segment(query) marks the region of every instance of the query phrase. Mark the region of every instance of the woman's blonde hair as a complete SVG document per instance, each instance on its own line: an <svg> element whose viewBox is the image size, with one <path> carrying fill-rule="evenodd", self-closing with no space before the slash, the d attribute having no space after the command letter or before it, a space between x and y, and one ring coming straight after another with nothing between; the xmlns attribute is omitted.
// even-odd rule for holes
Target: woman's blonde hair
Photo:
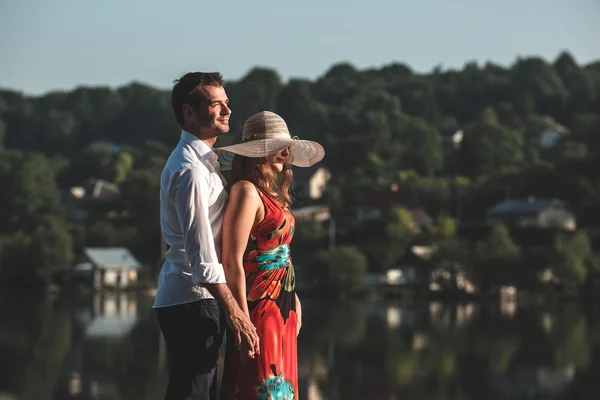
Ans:
<svg viewBox="0 0 600 400"><path fill-rule="evenodd" d="M292 203L290 192L293 178L293 173L291 169L292 156L288 157L284 165L283 171L279 174L274 173L269 163L269 157L263 157L253 158L237 155L232 160L230 177L229 182L229 188L238 181L245 180L252 182L257 188L281 202L284 206L289 208Z"/></svg>

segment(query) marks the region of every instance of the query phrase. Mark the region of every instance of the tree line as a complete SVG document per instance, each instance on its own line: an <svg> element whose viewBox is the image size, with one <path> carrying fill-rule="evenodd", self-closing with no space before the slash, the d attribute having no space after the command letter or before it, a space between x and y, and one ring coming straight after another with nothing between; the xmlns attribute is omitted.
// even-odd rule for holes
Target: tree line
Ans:
<svg viewBox="0 0 600 400"><path fill-rule="evenodd" d="M291 79L285 83L274 69L254 68L238 81L225 82L232 108L231 133L219 139L218 146L238 141L245 118L261 110L272 110L286 119L293 135L321 142L327 151L324 163L332 174L323 202L327 202L335 219L341 222L364 195L396 185L438 221L428 240L439 244L438 257L452 248L451 258L474 249L457 250L462 244L453 228L481 220L487 208L508 197L556 197L567 202L578 219L578 238L556 236L554 249L564 249L575 238L585 249L585 261L573 261L587 272L594 269L593 252L597 245L596 231L600 218L600 61L580 66L566 51L551 62L535 57L519 58L510 66L468 63L460 70L436 69L420 74L401 62L362 71L347 63L336 64L315 80ZM122 245L128 247L155 272L161 252L158 204L159 173L180 134L170 106L170 91L133 83L119 88L85 87L36 96L0 89L0 256L2 282L44 281L73 264L85 246ZM366 263L384 271L401 253L382 254L396 245L405 247L423 236L412 231L403 209L391 209L387 226L362 239L353 226L341 224L337 232L349 245L358 248ZM122 195L110 205L91 205L85 222L68 219L64 199L68 190L90 178L102 179L117 185ZM304 225L298 248L322 250L323 227ZM544 147L539 134L550 125L565 132L552 147ZM479 242L512 240L501 228ZM516 255L510 242L498 259ZM452 145L452 135L460 130L463 136L459 146ZM473 265L493 264L482 255ZM557 256L541 263L546 266L556 264ZM474 265L473 276L482 271ZM361 256L341 254L354 259Z"/></svg>

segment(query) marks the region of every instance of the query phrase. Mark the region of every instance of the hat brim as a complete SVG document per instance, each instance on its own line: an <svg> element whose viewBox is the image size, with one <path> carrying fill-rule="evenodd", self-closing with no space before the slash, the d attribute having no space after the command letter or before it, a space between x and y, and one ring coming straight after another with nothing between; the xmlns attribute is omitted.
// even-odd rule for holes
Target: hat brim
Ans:
<svg viewBox="0 0 600 400"><path fill-rule="evenodd" d="M236 154L239 155L252 158L265 157L275 154L284 149L289 147L292 154L292 165L299 167L310 167L319 162L324 158L325 152L323 147L317 142L306 140L300 140L288 138L265 138L214 149L218 156L218 160L223 170L229 169Z"/></svg>

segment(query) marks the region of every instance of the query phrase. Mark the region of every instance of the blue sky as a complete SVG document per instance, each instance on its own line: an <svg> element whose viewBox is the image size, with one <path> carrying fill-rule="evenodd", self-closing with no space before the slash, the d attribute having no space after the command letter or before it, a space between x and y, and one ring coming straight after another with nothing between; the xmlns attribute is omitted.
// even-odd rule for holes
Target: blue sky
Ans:
<svg viewBox="0 0 600 400"><path fill-rule="evenodd" d="M396 61L405 63L418 71L429 71L438 64L446 68L460 68L468 61L484 62L489 60L508 66L519 56L537 55L551 61L563 50L569 51L580 64L600 59L600 0L453 0L387 0L306 0L294 2L267 0L228 1L186 0L2 0L0 4L0 87L38 94L54 89L69 90L80 85L107 85L117 87L135 80L161 88L170 88L173 79L190 70L219 70L228 80L238 79L255 65L276 69L283 79L298 77L316 78L326 72L335 62L347 61L360 68L379 67Z"/></svg>

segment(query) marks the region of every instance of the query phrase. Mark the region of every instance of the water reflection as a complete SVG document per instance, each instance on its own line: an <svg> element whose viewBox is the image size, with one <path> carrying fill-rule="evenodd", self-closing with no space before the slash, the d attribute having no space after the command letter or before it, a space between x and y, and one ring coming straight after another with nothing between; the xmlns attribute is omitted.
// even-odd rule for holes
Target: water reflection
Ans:
<svg viewBox="0 0 600 400"><path fill-rule="evenodd" d="M598 399L600 394L600 313L594 306L586 309L574 303L542 307L520 307L514 297L491 303L383 302L305 298L303 304L305 322L299 340L300 399L330 399L566 399ZM161 339L151 307L152 298L130 294L108 294L85 298L34 299L27 293L0 295L0 398L33 399L162 399L166 382L164 343Z"/></svg>
<svg viewBox="0 0 600 400"><path fill-rule="evenodd" d="M91 338L113 338L118 341L130 332L138 321L137 308L137 299L125 293L108 293L110 294L96 296L93 300L93 307L83 308L76 312L79 321L85 328L85 336Z"/></svg>

